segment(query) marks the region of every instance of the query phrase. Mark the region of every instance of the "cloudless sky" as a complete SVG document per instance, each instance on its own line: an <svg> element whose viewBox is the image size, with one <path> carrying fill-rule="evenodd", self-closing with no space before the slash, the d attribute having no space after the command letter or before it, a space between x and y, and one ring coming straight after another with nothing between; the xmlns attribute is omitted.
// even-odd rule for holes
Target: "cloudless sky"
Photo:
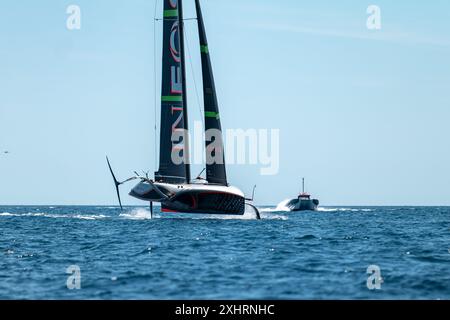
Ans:
<svg viewBox="0 0 450 320"><path fill-rule="evenodd" d="M376 1L222 0L203 0L202 2L219 99L223 128L281 129L280 174L273 176L260 176L260 165L232 165L228 167L229 181L247 193L257 184L256 204L275 204L298 193L302 176L306 176L308 190L325 205L450 205L450 2L442 0L428 1ZM1 0L0 5L0 151L9 150L10 154L0 153L0 204L116 204L115 191L104 159L108 153L119 178L128 178L134 170L155 170L155 102L160 100L159 80L162 23L154 23L155 0L39 0ZM188 65L190 121L200 120L199 102L195 92L194 79L200 84L201 78L195 21L186 21L187 41L191 52L193 69ZM81 30L69 31L66 27L66 8L72 4L80 5L82 11ZM366 28L367 8L372 3L381 7L382 29L374 32ZM193 0L184 0L185 18L194 17ZM126 195L132 185L123 187L123 199L126 204L141 204ZM162 10L160 0L156 15L161 18ZM202 168L196 165L192 170L195 175Z"/></svg>

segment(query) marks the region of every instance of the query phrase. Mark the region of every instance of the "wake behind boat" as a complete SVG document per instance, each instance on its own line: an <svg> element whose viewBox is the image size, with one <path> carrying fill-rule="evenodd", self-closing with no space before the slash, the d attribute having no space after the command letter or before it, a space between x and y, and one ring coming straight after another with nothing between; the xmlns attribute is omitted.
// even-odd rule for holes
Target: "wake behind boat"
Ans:
<svg viewBox="0 0 450 320"><path fill-rule="evenodd" d="M164 0L163 25L162 84L160 138L160 154L159 169L155 174L154 180L138 174L120 183L116 178L108 160L108 165L115 182L119 202L122 208L119 191L119 186L133 180L141 180L130 192L129 196L149 202L152 208L154 202L159 202L163 212L239 215L243 215L248 207L254 211L258 219L261 219L257 208L252 205L252 199L247 199L242 191L235 187L229 185L227 180L221 124L217 96L203 18L199 0L195 0L200 46L203 83L205 135L206 167L206 179L199 177L191 181L189 158L188 121L186 90L186 69L184 43L185 39L184 33L182 0Z"/></svg>

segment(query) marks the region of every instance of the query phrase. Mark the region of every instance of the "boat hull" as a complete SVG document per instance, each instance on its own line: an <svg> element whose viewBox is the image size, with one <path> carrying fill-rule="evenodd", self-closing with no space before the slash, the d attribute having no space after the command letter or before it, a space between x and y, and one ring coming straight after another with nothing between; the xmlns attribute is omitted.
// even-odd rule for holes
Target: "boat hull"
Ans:
<svg viewBox="0 0 450 320"><path fill-rule="evenodd" d="M161 203L161 208L163 212L173 212L195 214L212 214L243 215L245 212L245 196L240 190L234 187L205 184L179 184L181 185L162 183L155 183L153 186L145 182L141 182L133 188L129 194L131 196L144 201ZM160 193L155 191L156 187L165 197L162 197Z"/></svg>
<svg viewBox="0 0 450 320"><path fill-rule="evenodd" d="M319 206L319 200L315 199L293 199L285 206L291 211L317 211Z"/></svg>

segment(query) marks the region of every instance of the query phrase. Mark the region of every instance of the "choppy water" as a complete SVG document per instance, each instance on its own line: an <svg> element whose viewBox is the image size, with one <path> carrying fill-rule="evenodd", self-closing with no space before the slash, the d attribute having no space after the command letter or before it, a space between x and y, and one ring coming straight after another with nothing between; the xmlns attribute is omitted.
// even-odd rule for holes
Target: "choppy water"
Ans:
<svg viewBox="0 0 450 320"><path fill-rule="evenodd" d="M262 221L253 220L250 215L237 220L231 217L211 218L192 216L180 218L174 216L151 219L147 209L129 208L122 214L116 207L0 207L0 299L450 299L450 208L444 207L391 208L383 207L326 208L319 212L293 213L264 209ZM379 265L382 279L381 290L372 291L367 288L368 265ZM71 265L79 265L81 272L81 290L68 290L66 269Z"/></svg>

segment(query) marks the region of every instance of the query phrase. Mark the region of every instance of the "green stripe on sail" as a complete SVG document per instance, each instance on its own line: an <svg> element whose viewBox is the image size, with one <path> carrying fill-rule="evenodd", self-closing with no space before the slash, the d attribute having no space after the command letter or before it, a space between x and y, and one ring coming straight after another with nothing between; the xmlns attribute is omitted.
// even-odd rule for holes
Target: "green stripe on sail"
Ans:
<svg viewBox="0 0 450 320"><path fill-rule="evenodd" d="M178 9L174 9L172 10L165 10L164 12L164 16L165 18L172 17L177 17L178 15Z"/></svg>
<svg viewBox="0 0 450 320"><path fill-rule="evenodd" d="M206 111L205 113L205 117L208 118L212 118L219 119L219 113L217 112Z"/></svg>
<svg viewBox="0 0 450 320"><path fill-rule="evenodd" d="M208 54L209 53L209 49L207 45L201 45L200 48L202 53Z"/></svg>
<svg viewBox="0 0 450 320"><path fill-rule="evenodd" d="M182 102L183 100L182 96L162 96L162 102Z"/></svg>

